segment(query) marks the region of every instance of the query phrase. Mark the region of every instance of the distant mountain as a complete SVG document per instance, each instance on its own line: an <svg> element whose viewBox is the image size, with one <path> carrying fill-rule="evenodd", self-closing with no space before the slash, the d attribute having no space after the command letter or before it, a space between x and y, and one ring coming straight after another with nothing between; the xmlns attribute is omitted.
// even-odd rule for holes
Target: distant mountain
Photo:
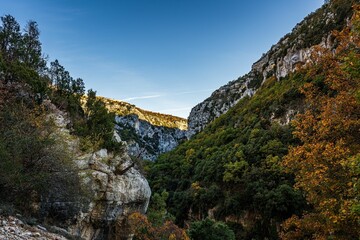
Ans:
<svg viewBox="0 0 360 240"><path fill-rule="evenodd" d="M132 104L123 101L115 100L103 97L99 97L104 103L105 101L106 106L110 111L115 113L119 116L136 115L142 120L146 121L155 126L161 126L171 128L176 128L182 130L187 130L188 126L187 125L187 120L180 117L150 111L139 108Z"/></svg>
<svg viewBox="0 0 360 240"><path fill-rule="evenodd" d="M159 154L173 150L180 142L187 140L187 120L179 117L144 110L126 102L114 100L102 97L98 98L105 103L109 111L116 114L116 130L122 141L127 141L128 151L131 156L142 159L155 160Z"/></svg>

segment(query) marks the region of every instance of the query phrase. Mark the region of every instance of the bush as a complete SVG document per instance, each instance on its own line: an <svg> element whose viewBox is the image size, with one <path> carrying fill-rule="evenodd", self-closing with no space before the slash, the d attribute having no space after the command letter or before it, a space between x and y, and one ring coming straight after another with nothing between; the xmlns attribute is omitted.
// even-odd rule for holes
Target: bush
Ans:
<svg viewBox="0 0 360 240"><path fill-rule="evenodd" d="M58 214L57 209L53 207L53 203L58 202L79 202L81 190L77 173L71 162L71 156L67 150L66 146L55 139L53 125L51 121L47 121L45 113L40 107L32 109L26 107L21 102L17 103L15 101L12 105L8 104L4 107L0 113L0 149L0 197L3 201L13 203L15 207L26 213L40 216L42 211L47 212L46 216L50 216L60 220L64 221L74 216L78 207L73 204L71 214L69 211L65 214Z"/></svg>
<svg viewBox="0 0 360 240"><path fill-rule="evenodd" d="M234 233L225 223L221 222L216 222L209 219L205 219L205 220L192 223L190 228L188 232L191 239L196 240L235 240L235 235Z"/></svg>

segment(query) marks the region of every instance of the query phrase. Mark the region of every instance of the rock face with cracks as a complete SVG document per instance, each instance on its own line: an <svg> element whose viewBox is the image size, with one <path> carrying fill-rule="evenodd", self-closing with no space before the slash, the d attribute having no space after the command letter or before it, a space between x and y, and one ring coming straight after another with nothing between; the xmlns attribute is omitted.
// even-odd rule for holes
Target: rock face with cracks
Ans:
<svg viewBox="0 0 360 240"><path fill-rule="evenodd" d="M331 31L336 29L336 21L337 13L332 10L328 5L325 5L316 12L306 17L303 21L296 25L292 32L286 35L276 44L272 46L268 52L264 53L258 61L253 64L249 73L232 81L216 90L207 99L193 107L188 118L188 138L201 131L210 123L215 119L226 112L243 98L253 95L267 78L274 77L279 81L286 76L311 62L311 56L315 49L315 46L319 45L323 47L330 48L334 45L331 35Z"/></svg>
<svg viewBox="0 0 360 240"><path fill-rule="evenodd" d="M128 154L131 156L154 161L158 155L173 150L181 142L187 139L187 131L176 128L172 128L164 126L160 126L154 125L147 121L140 119L139 115L131 114L133 115L121 116L116 116L116 130L121 139L122 140L127 142L128 148Z"/></svg>
<svg viewBox="0 0 360 240"><path fill-rule="evenodd" d="M147 181L144 177L135 167L135 165L127 154L120 156L114 156L108 153L105 148L95 153L84 155L79 157L76 162L80 170L80 174L85 184L90 186L90 193L91 199L87 211L83 212L79 214L78 221L76 225L71 228L74 235L80 236L86 239L108 239L114 232L115 222L125 220L128 215L136 211L145 213L150 199L151 191ZM120 239L126 239L132 234L127 232L124 225L124 230Z"/></svg>
<svg viewBox="0 0 360 240"><path fill-rule="evenodd" d="M54 115L52 117L58 127L57 133L61 139L66 140L70 150L75 154L74 161L82 182L88 192L85 196L85 200L82 207L82 210L77 213L76 218L69 227L68 230L71 235L78 236L84 239L95 240L106 239L131 239L131 235L126 224L118 226L116 238L114 237L115 225L117 223L125 222L128 215L134 212L145 213L149 203L151 192L148 182L138 169L135 164L129 156L125 148L122 152L117 154L109 153L106 149L102 149L94 153L83 153L79 152L78 139L70 135L68 130L65 127L68 122L66 114L58 110L54 109ZM126 146L126 142L121 142L124 146ZM64 203L66 206L73 203Z"/></svg>

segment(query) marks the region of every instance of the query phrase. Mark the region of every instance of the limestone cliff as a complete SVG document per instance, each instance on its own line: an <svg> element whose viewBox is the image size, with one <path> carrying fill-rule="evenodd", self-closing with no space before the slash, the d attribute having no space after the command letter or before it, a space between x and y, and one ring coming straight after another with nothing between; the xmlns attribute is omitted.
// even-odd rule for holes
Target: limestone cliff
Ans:
<svg viewBox="0 0 360 240"><path fill-rule="evenodd" d="M252 66L250 72L244 76L232 81L213 92L211 96L193 108L188 118L189 132L190 136L202 130L205 126L216 118L225 113L241 99L247 96L252 96L267 78L274 76L279 80L284 77L307 64L310 60L310 56L315 46L319 44L325 47L331 48L334 44L331 36L331 32L342 28L347 22L346 20L350 14L351 10L351 1L345 1L348 3L340 5L341 8L334 4L330 3L326 4L315 12L309 15L300 23L296 25L292 32L286 35L256 62Z"/></svg>
<svg viewBox="0 0 360 240"><path fill-rule="evenodd" d="M143 159L151 160L155 160L158 155L169 151L175 148L179 143L187 138L187 121L179 117L147 111L125 102L108 99L109 98L99 97L106 105L109 111L116 113L116 124L117 136L119 136L121 140L126 142L128 146L128 152L130 156Z"/></svg>
<svg viewBox="0 0 360 240"><path fill-rule="evenodd" d="M142 120L146 121L152 125L165 127L172 128L176 128L182 130L187 130L187 120L182 118L170 115L158 113L146 110L136 107L136 106L123 101L120 101L102 97L98 97L105 103L108 110L114 113L119 116L136 115Z"/></svg>
<svg viewBox="0 0 360 240"><path fill-rule="evenodd" d="M164 126L157 126L150 123L146 121L141 119L138 115L132 114L133 115L121 116L116 116L116 128L117 132L123 141L126 141L128 146L128 153L132 156L137 157L143 159L151 160L155 160L158 155L169 151L175 148L179 143L187 138L187 131L182 130L177 128L171 128Z"/></svg>
<svg viewBox="0 0 360 240"><path fill-rule="evenodd" d="M115 155L113 153L109 153L106 149L102 149L96 152L85 153L79 150L79 141L75 136L71 135L66 127L69 121L66 113L60 111L50 103L48 103L48 108L52 108L54 113L48 116L53 119L58 128L57 137L66 141L69 149L74 155L73 159L84 186L88 191L82 204L81 210L77 213L68 230L73 235L81 237L85 239L128 239L131 235L124 221L128 215L134 212L138 212L145 213L148 207L151 191L148 182L128 155L126 150L126 142L122 143L124 147L124 151ZM73 205L77 205L80 203L54 201L39 204L54 208L59 212L66 211ZM114 237L115 228L115 224L122 229L117 229L117 238Z"/></svg>
<svg viewBox="0 0 360 240"><path fill-rule="evenodd" d="M151 194L150 188L146 179L140 172L127 154L114 156L103 149L95 153L78 156L75 161L80 170L80 174L85 184L90 187L91 195L90 203L85 211L78 214L76 225L71 227L72 234L87 239L115 239L115 224L122 223L123 225L119 236L119 229L117 229L117 239L128 239L131 234L124 223L128 215L137 211L144 214L146 212Z"/></svg>

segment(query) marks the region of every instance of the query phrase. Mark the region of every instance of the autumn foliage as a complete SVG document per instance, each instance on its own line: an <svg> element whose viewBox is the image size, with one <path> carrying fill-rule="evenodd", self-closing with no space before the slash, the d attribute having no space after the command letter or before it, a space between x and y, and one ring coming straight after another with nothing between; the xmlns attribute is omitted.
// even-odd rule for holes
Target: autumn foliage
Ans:
<svg viewBox="0 0 360 240"><path fill-rule="evenodd" d="M348 27L340 32L334 33L336 48L332 50L319 48L314 52L315 65L309 68L308 77L311 81L302 86L302 92L306 98L306 111L298 116L293 123L295 127L294 135L300 139L302 144L296 147L291 148L288 155L284 158L283 165L288 172L295 174L296 182L295 187L304 191L311 210L300 216L293 216L284 222L281 239L358 239L360 235L359 193L360 135L360 6L355 6L355 12Z"/></svg>
<svg viewBox="0 0 360 240"><path fill-rule="evenodd" d="M154 225L148 220L146 216L137 212L130 215L128 219L131 229L134 234L134 239L143 240L190 240L186 233L184 229L182 229L177 226L171 221L165 221L163 225L158 226Z"/></svg>

